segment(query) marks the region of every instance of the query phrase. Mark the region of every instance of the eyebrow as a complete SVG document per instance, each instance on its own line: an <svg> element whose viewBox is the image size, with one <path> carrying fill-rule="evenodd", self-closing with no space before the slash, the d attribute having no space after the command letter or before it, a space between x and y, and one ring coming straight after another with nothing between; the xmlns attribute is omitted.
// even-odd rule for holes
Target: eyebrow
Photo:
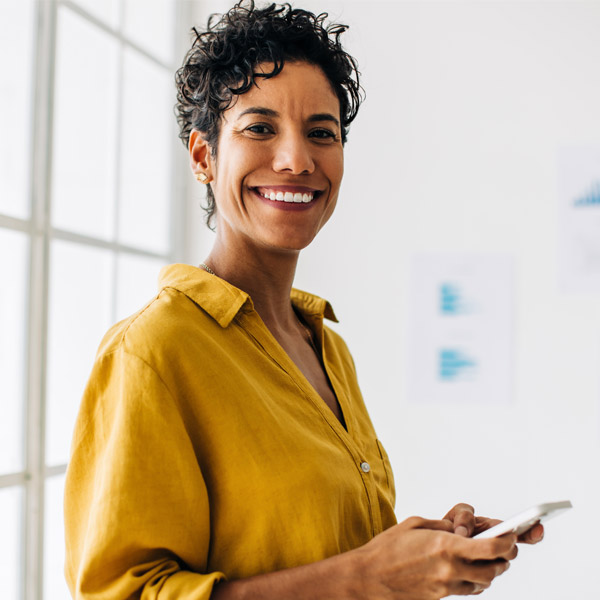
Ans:
<svg viewBox="0 0 600 600"><path fill-rule="evenodd" d="M263 107L250 107L241 112L238 116L236 120L238 120L244 116L250 114L255 114L275 118L280 117L280 114L275 110ZM335 123L339 128L340 126L339 120L336 117L329 113L317 113L308 117L308 122L329 121Z"/></svg>
<svg viewBox="0 0 600 600"><path fill-rule="evenodd" d="M280 116L278 112L274 110L262 107L251 107L246 109L239 114L236 120L238 120L242 117L248 114L256 114L271 117L278 117Z"/></svg>
<svg viewBox="0 0 600 600"><path fill-rule="evenodd" d="M308 119L309 122L326 121L334 122L339 128L340 125L339 120L332 115L328 113L319 113L317 114L311 115Z"/></svg>

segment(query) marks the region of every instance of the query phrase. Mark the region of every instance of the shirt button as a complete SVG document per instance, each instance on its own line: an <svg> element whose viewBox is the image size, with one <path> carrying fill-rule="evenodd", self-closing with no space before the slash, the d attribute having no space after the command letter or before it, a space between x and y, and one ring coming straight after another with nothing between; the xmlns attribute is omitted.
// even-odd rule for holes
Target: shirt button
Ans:
<svg viewBox="0 0 600 600"><path fill-rule="evenodd" d="M370 471L370 466L368 462L362 462L360 465L361 470L365 473L369 473Z"/></svg>

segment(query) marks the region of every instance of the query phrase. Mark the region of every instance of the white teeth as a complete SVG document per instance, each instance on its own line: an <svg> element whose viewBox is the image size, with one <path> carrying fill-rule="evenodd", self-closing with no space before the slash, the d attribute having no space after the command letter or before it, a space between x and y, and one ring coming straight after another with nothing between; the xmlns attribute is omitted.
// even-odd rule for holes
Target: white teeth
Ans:
<svg viewBox="0 0 600 600"><path fill-rule="evenodd" d="M313 199L313 193L308 194L285 192L275 192L265 193L259 192L263 197L272 201L283 201L289 203L310 203Z"/></svg>

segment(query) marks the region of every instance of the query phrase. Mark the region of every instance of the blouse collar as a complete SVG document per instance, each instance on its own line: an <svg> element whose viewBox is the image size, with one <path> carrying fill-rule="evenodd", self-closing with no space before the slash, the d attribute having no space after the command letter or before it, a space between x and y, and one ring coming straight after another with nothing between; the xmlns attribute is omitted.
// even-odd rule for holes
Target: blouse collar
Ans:
<svg viewBox="0 0 600 600"><path fill-rule="evenodd" d="M162 268L159 275L159 290L170 288L176 289L187 296L204 310L224 328L228 326L238 313L242 310L249 311L253 310L252 300L248 294L215 275L210 274L201 268L185 264L172 264ZM296 289L291 290L291 300L295 307L311 320L326 318L334 322L338 322L332 307L328 301L315 295Z"/></svg>

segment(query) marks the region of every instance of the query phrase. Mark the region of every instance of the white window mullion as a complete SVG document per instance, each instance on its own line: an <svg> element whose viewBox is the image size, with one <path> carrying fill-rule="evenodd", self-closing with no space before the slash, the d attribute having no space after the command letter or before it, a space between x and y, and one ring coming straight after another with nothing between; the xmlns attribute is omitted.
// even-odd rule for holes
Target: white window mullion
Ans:
<svg viewBox="0 0 600 600"><path fill-rule="evenodd" d="M18 218L0 214L0 228L4 228L13 230L20 231L27 233L32 233L31 224L30 220L26 220Z"/></svg>
<svg viewBox="0 0 600 600"><path fill-rule="evenodd" d="M170 262L185 262L189 247L187 220L187 201L189 190L190 173L186 153L178 136L179 132L177 121L173 118L172 156L171 165L173 180L173 210L171 224L171 245ZM190 41L190 31L193 24L194 2L177 2L175 20L174 63L172 71L173 76L180 65L184 56L189 49ZM172 97L175 103L175 86Z"/></svg>
<svg viewBox="0 0 600 600"><path fill-rule="evenodd" d="M55 477L66 473L67 464L60 464L62 465L46 466L45 471L45 477L48 478ZM48 600L53 600L52 598Z"/></svg>
<svg viewBox="0 0 600 600"><path fill-rule="evenodd" d="M56 22L56 2L50 1L37 3L37 45L35 55L35 95L32 133L34 137L31 160L32 226L33 233L31 238L28 335L28 374L26 417L26 465L27 481L25 498L24 539L25 568L23 574L24 600L41 600L43 585L44 479L45 463L45 378L49 248L50 182L51 162L54 66Z"/></svg>
<svg viewBox="0 0 600 600"><path fill-rule="evenodd" d="M9 487L20 486L25 484L27 477L25 472L19 472L15 473L11 473L3 475L0 475L0 489Z"/></svg>

